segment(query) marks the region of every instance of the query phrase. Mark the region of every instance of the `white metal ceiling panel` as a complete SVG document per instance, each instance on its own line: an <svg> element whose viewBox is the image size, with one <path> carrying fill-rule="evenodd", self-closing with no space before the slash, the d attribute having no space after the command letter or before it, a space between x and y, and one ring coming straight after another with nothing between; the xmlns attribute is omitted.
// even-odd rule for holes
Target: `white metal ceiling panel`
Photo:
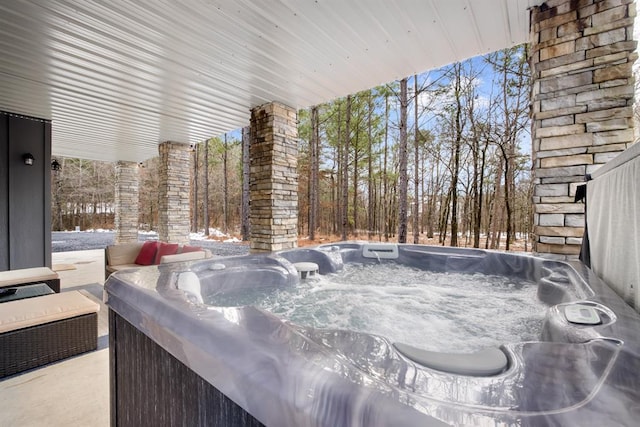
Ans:
<svg viewBox="0 0 640 427"><path fill-rule="evenodd" d="M0 0L0 110L53 120L53 154L91 159L140 161L157 155L157 143L169 140L192 143L247 125L251 108L270 101L278 101L299 109L463 59L528 41L528 8L540 0L239 0L196 1L112 0Z"/></svg>

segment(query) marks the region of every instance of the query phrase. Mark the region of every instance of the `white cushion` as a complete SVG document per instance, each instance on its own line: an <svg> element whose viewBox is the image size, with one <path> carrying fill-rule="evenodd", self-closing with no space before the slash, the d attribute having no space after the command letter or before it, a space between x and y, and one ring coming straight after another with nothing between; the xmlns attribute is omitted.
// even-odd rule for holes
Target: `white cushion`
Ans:
<svg viewBox="0 0 640 427"><path fill-rule="evenodd" d="M107 258L107 265L113 265L134 264L137 257L144 243L145 242L134 242L130 243L124 243L107 246L106 250Z"/></svg>
<svg viewBox="0 0 640 427"><path fill-rule="evenodd" d="M160 262L162 264L176 262L180 262L204 259L206 255L205 250L201 251L197 251L170 255L165 255L161 257Z"/></svg>
<svg viewBox="0 0 640 427"><path fill-rule="evenodd" d="M0 333L2 333L34 326L87 314L98 312L100 308L99 304L91 300L77 291L65 292L7 302L0 304Z"/></svg>
<svg viewBox="0 0 640 427"><path fill-rule="evenodd" d="M4 271L0 272L0 287L9 286L19 284L58 279L58 274L46 267L37 267L35 268L31 268L12 270Z"/></svg>

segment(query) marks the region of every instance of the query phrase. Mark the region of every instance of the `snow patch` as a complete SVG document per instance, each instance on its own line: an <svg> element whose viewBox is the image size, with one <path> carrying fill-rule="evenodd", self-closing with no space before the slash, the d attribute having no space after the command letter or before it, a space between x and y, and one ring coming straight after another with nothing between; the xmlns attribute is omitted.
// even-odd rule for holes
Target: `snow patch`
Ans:
<svg viewBox="0 0 640 427"><path fill-rule="evenodd" d="M242 242L239 239L221 231L220 229L214 228L209 228L209 236L206 236L203 231L196 233L190 233L190 240L206 240L212 238L219 238L222 242L229 243L233 243Z"/></svg>

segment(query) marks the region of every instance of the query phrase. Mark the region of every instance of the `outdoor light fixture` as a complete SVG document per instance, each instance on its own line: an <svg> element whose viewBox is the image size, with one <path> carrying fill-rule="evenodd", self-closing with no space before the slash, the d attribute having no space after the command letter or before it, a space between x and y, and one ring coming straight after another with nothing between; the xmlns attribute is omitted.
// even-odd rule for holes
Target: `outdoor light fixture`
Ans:
<svg viewBox="0 0 640 427"><path fill-rule="evenodd" d="M59 171L61 168L61 166L59 162L55 159L53 159L53 160L51 163L51 170L55 172Z"/></svg>
<svg viewBox="0 0 640 427"><path fill-rule="evenodd" d="M34 160L35 160L32 154L30 153L24 153L23 156L24 164L27 165L31 166L34 164Z"/></svg>

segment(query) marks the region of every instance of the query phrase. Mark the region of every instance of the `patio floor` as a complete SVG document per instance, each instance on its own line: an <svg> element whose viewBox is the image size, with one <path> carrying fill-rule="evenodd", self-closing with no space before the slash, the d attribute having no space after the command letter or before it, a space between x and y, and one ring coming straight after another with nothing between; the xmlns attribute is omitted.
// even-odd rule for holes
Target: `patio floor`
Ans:
<svg viewBox="0 0 640 427"><path fill-rule="evenodd" d="M28 427L45 426L93 426L100 427L109 425L109 376L108 353L108 319L106 306L102 302L102 287L104 275L104 250L81 251L53 253L53 268L58 271L61 281L61 292L77 289L102 306L98 316L98 350L84 354L0 380L0 400L2 407L0 414L0 425Z"/></svg>

